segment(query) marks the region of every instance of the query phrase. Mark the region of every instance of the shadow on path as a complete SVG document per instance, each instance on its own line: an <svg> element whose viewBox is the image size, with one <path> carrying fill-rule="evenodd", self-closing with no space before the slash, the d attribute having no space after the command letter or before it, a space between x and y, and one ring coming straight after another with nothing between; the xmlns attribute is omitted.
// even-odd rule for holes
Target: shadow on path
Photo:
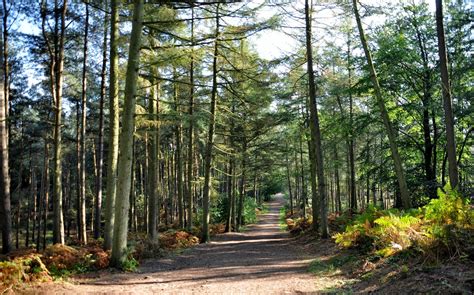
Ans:
<svg viewBox="0 0 474 295"><path fill-rule="evenodd" d="M279 211L285 202L282 195L277 195L275 199L268 203L268 213L260 214L258 223L250 226L246 232L240 233L228 233L216 236L211 243L199 245L178 256L159 259L151 259L144 262L137 273L120 273L107 275L91 280L77 282L81 285L71 285L66 288L82 291L121 293L188 293L213 294L284 293L291 293L310 292L315 290L314 278L306 272L309 261L302 260L292 242L292 238L279 228Z"/></svg>

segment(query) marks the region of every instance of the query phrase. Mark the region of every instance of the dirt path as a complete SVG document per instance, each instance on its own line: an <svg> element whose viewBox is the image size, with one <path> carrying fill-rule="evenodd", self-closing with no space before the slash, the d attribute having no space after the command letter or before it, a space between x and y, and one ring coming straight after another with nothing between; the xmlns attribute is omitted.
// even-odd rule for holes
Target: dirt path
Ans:
<svg viewBox="0 0 474 295"><path fill-rule="evenodd" d="M181 294L185 293L212 294L287 294L317 292L315 277L307 272L308 260L302 259L299 255L288 234L279 229L279 210L284 204L283 197L279 196L269 204L269 212L260 216L258 224L250 226L245 233L230 233L217 236L211 243L197 246L176 257L149 260L142 263L137 273L110 273L99 275L95 278L77 280L74 285L67 283L40 290L49 294L52 290L57 293L94 293Z"/></svg>

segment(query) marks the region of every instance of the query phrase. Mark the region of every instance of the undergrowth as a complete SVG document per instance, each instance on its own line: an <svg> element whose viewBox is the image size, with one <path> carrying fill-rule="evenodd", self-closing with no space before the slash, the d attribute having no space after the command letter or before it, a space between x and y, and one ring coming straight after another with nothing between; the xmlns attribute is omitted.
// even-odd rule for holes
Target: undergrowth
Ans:
<svg viewBox="0 0 474 295"><path fill-rule="evenodd" d="M58 244L48 246L43 252L39 253L32 249L26 249L15 251L4 261L0 262L0 294L26 283L49 281L67 277L71 275L106 268L109 264L109 253L104 251L98 243L94 241L88 245L79 247L74 247Z"/></svg>
<svg viewBox="0 0 474 295"><path fill-rule="evenodd" d="M92 241L87 245L70 246L58 244L48 246L45 250L39 253L32 249L25 249L13 252L4 261L0 261L0 295L9 290L14 290L22 285L26 283L49 281L67 278L73 275L104 269L109 266L110 251L104 251L100 241ZM130 234L130 247L128 248L127 257L120 268L124 271L136 271L141 259L162 256L164 251L173 251L190 247L199 243L199 239L191 233L179 230L170 229L159 234L159 242L151 242L144 233L140 233ZM222 225L213 225L215 231L221 230Z"/></svg>
<svg viewBox="0 0 474 295"><path fill-rule="evenodd" d="M408 249L420 252L430 258L437 259L441 257L450 257L462 255L465 248L472 244L473 240L474 220L474 213L468 199L463 198L457 192L446 186L445 191L438 190L439 199L434 199L428 204L420 208L404 211L394 209L384 210L371 206L366 210L355 216L346 227L344 231L332 235L337 244L345 248L356 248L366 252L370 252L383 257L387 257Z"/></svg>

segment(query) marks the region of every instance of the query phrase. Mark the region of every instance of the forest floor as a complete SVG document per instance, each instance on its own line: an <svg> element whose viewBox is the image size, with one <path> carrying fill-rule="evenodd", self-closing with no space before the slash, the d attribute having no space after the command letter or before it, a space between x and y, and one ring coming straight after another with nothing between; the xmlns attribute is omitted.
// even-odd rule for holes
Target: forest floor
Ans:
<svg viewBox="0 0 474 295"><path fill-rule="evenodd" d="M409 294L425 293L442 294L452 293L469 294L474 286L474 263L444 263L436 268L425 266L416 259L395 260L383 263L369 261L367 257L355 252L338 248L331 239L322 240L310 234L301 235L296 238L281 229L279 212L286 202L281 195L268 204L268 212L260 215L258 224L249 226L244 233L228 233L215 236L211 243L198 245L181 253L170 254L163 258L144 260L136 272L127 273L109 269L71 277L67 282L44 283L21 291L30 294L69 294L73 293L130 294L274 294L331 293L344 294L356 293Z"/></svg>
<svg viewBox="0 0 474 295"><path fill-rule="evenodd" d="M210 294L285 294L316 292L322 290L315 280L315 276L308 272L308 265L312 261L311 257L304 257L292 237L286 232L280 229L279 222L279 211L286 201L280 196L268 204L268 212L260 215L257 224L248 226L244 233L228 233L215 236L211 243L198 245L181 253L163 258L146 260L142 262L137 272L131 273L116 272L108 270L96 272L74 277L63 283L49 283L41 284L33 289L25 290L25 293L45 294L60 293L129 293L146 294L157 293L178 294L187 293Z"/></svg>

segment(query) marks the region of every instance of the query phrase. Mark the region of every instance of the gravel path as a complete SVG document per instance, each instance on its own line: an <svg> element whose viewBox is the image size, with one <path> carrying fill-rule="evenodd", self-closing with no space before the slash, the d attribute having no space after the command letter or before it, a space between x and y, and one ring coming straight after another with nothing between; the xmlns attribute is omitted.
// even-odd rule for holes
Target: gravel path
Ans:
<svg viewBox="0 0 474 295"><path fill-rule="evenodd" d="M223 234L215 237L211 243L198 245L178 256L151 260L143 262L137 273L111 273L99 275L95 278L78 280L73 284L66 283L36 290L42 293L69 293L174 294L292 294L317 292L315 277L307 272L309 260L303 259L290 236L279 229L279 210L285 202L280 195L275 200L269 203L269 212L261 215L257 224L248 227L247 231L243 233L233 233Z"/></svg>

